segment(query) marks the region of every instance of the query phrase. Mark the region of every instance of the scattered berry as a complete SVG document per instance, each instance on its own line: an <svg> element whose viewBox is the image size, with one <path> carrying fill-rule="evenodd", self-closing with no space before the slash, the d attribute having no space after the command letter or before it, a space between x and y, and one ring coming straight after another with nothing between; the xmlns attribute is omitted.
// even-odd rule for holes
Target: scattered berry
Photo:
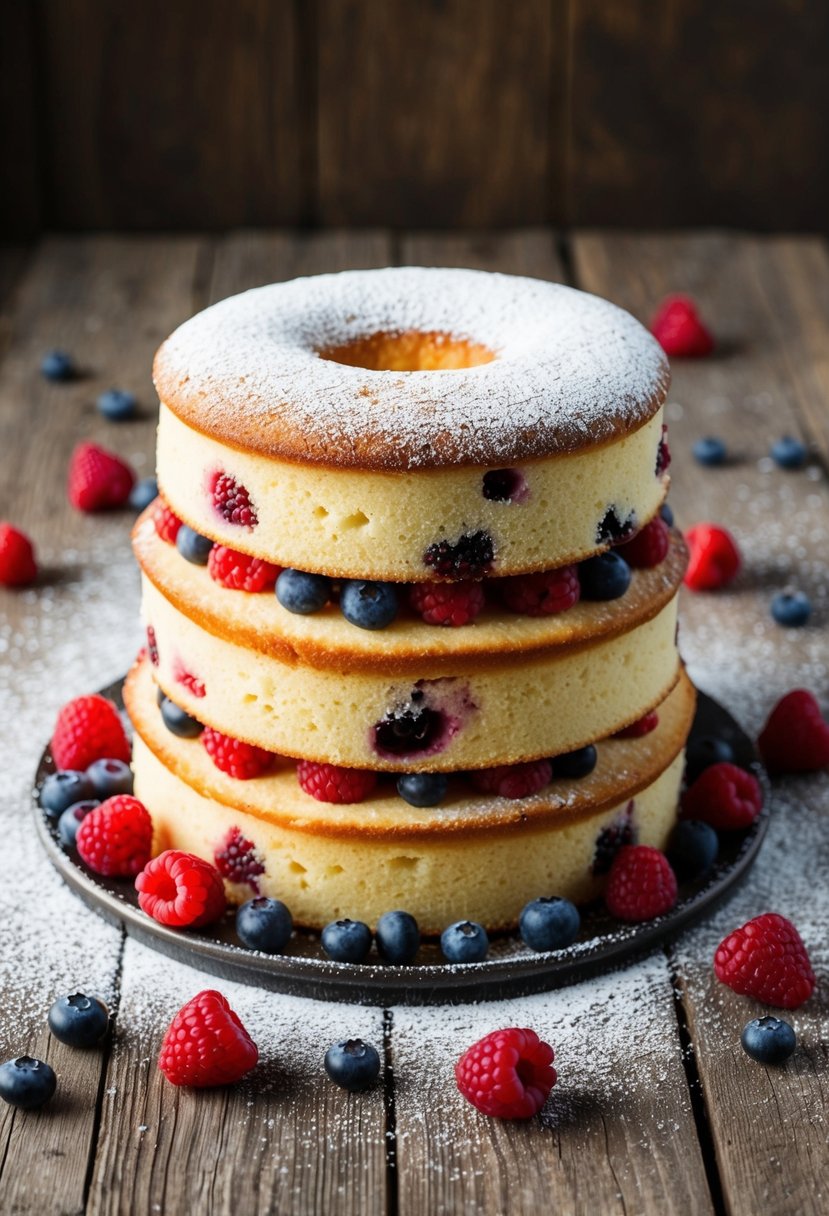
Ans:
<svg viewBox="0 0 829 1216"><path fill-rule="evenodd" d="M94 795L101 800L117 794L133 794L133 775L130 766L122 760L111 758L101 758L90 765L86 774L91 784Z"/></svg>
<svg viewBox="0 0 829 1216"><path fill-rule="evenodd" d="M613 545L620 544L632 535L636 527L636 520L635 513L631 512L626 515L621 515L616 507L611 506L605 513L598 525L596 536L597 544L609 543Z"/></svg>
<svg viewBox="0 0 829 1216"><path fill-rule="evenodd" d="M618 919L634 923L652 919L671 910L677 901L677 884L675 875L665 855L653 846L631 845L620 849L611 866L604 899L611 914Z"/></svg>
<svg viewBox="0 0 829 1216"><path fill-rule="evenodd" d="M493 563L495 551L492 537L486 532L482 530L464 535L454 542L444 540L433 543L426 551L423 558L425 566L432 568L438 576L460 580L480 578L489 571Z"/></svg>
<svg viewBox="0 0 829 1216"><path fill-rule="evenodd" d="M228 831L223 842L214 852L214 862L219 872L226 881L237 884L248 884L256 894L259 890L258 879L265 871L265 866L252 841L246 838L236 825Z"/></svg>
<svg viewBox="0 0 829 1216"><path fill-rule="evenodd" d="M803 689L796 689L784 696L775 706L758 738L759 751L768 772L773 774L817 771L829 765L829 723L824 721L817 700L811 692Z"/></svg>
<svg viewBox="0 0 829 1216"><path fill-rule="evenodd" d="M787 919L776 913L765 913L753 919L727 936L717 948L714 959L714 970L718 979L739 994L750 996L766 1004L789 1009L798 1008L811 996L815 986L815 976L803 942L795 926Z"/></svg>
<svg viewBox="0 0 829 1216"><path fill-rule="evenodd" d="M393 584L389 583L357 580L348 580L343 582L340 593L340 608L344 617L353 625L368 630L378 630L386 627L395 619L398 609L398 601L397 592Z"/></svg>
<svg viewBox="0 0 829 1216"><path fill-rule="evenodd" d="M443 713L418 703L423 694L415 690L408 705L392 711L374 727L375 744L379 753L391 756L406 756L429 751L440 737L446 727Z"/></svg>
<svg viewBox="0 0 829 1216"><path fill-rule="evenodd" d="M482 489L483 497L490 501L518 503L526 502L529 497L529 489L523 475L518 469L506 469L492 470L484 474L482 481Z"/></svg>
<svg viewBox="0 0 829 1216"><path fill-rule="evenodd" d="M126 762L130 760L131 749L118 711L112 702L97 694L74 698L60 710L50 745L53 758L58 768L85 770L96 760L104 758L118 759Z"/></svg>
<svg viewBox="0 0 829 1216"><path fill-rule="evenodd" d="M422 808L438 805L445 797L448 787L448 777L442 773L424 773L401 774L398 778L396 785L398 793L406 802L413 806Z"/></svg>
<svg viewBox="0 0 829 1216"><path fill-rule="evenodd" d="M670 295L663 301L652 321L650 330L669 357L705 357L714 350L714 342L710 333L701 320L695 302L685 294Z"/></svg>
<svg viewBox="0 0 829 1216"><path fill-rule="evenodd" d="M669 470L671 463L671 454L668 442L668 429L667 425L663 423L657 453L655 471L657 478L662 476ZM667 522L672 523L672 520Z"/></svg>
<svg viewBox="0 0 829 1216"><path fill-rule="evenodd" d="M683 818L701 820L717 830L734 831L748 828L761 812L763 800L761 788L756 778L749 772L730 763L718 763L706 768L689 788L682 795L681 804Z"/></svg>
<svg viewBox="0 0 829 1216"><path fill-rule="evenodd" d="M290 939L293 929L293 922L291 914L285 904L278 900L259 896L240 905L236 915L236 932L243 944L249 948L268 954L278 954L282 952Z"/></svg>
<svg viewBox="0 0 829 1216"><path fill-rule="evenodd" d="M47 353L41 360L40 369L42 375L47 379L57 382L67 382L76 376L76 369L71 355L64 351L54 350Z"/></svg>
<svg viewBox="0 0 829 1216"><path fill-rule="evenodd" d="M385 962L398 965L409 965L416 956L420 942L420 933L416 919L409 913L397 910L383 914L378 921L375 934L378 953Z"/></svg>
<svg viewBox="0 0 829 1216"><path fill-rule="evenodd" d="M64 770L48 775L44 780L39 793L39 804L49 817L57 818L68 808L78 802L92 797L95 791L87 772L72 770Z"/></svg>
<svg viewBox="0 0 829 1216"><path fill-rule="evenodd" d="M279 575L276 584L276 597L283 608L294 614L309 615L320 611L331 599L331 580L324 576L309 573L286 567Z"/></svg>
<svg viewBox="0 0 829 1216"><path fill-rule="evenodd" d="M44 1062L27 1056L22 1056L0 1064L0 1098L10 1105L19 1109L30 1110L43 1106L54 1094L56 1087L56 1075L50 1066Z"/></svg>
<svg viewBox="0 0 829 1216"><path fill-rule="evenodd" d="M161 716L165 726L171 733L181 738L195 738L202 734L204 726L198 719L188 713L169 698L165 696L160 703Z"/></svg>
<svg viewBox="0 0 829 1216"><path fill-rule="evenodd" d="M482 925L467 920L456 922L445 929L441 935L440 944L443 955L450 963L472 963L482 961L488 953L489 941L486 931Z"/></svg>
<svg viewBox="0 0 829 1216"><path fill-rule="evenodd" d="M228 523L251 529L258 524L258 516L247 489L229 474L219 473L214 476L212 484L212 500L214 506L222 518Z"/></svg>
<svg viewBox="0 0 829 1216"><path fill-rule="evenodd" d="M669 528L674 526L675 519L673 510L667 502L662 505L660 512L660 518L666 523Z"/></svg>
<svg viewBox="0 0 829 1216"><path fill-rule="evenodd" d="M779 467L790 470L801 469L806 462L807 456L807 447L799 440L790 436L784 436L775 442L770 449L770 454L775 463Z"/></svg>
<svg viewBox="0 0 829 1216"><path fill-rule="evenodd" d="M380 1072L380 1060L377 1050L371 1045L359 1039L349 1039L332 1045L325 1054L324 1067L331 1080L341 1087L351 1092L358 1092L366 1090L375 1082Z"/></svg>
<svg viewBox="0 0 829 1216"><path fill-rule="evenodd" d="M68 496L73 507L84 512L93 512L122 506L127 503L135 481L135 476L130 466L114 454L90 442L82 442L76 446L70 459L68 479Z"/></svg>
<svg viewBox="0 0 829 1216"><path fill-rule="evenodd" d="M235 551L223 545L212 545L208 558L208 571L213 580L225 588L253 593L269 590L274 587L281 568L261 559Z"/></svg>
<svg viewBox="0 0 829 1216"><path fill-rule="evenodd" d="M176 1014L164 1038L158 1061L158 1068L173 1085L203 1088L233 1083L250 1071L258 1062L258 1049L224 996L212 989L198 994Z"/></svg>
<svg viewBox="0 0 829 1216"><path fill-rule="evenodd" d="M551 761L544 759L515 764L496 766L492 768L473 771L470 775L473 786L481 792L511 799L519 799L536 793L551 782L553 769Z"/></svg>
<svg viewBox="0 0 829 1216"><path fill-rule="evenodd" d="M321 945L326 954L335 961L350 963L362 963L370 950L372 937L369 927L362 922L346 918L329 923L323 930L321 936Z"/></svg>
<svg viewBox="0 0 829 1216"><path fill-rule="evenodd" d="M188 526L182 523L177 530L175 541L176 547L181 556L191 563L200 566L207 566L213 543L210 539L200 534Z"/></svg>
<svg viewBox="0 0 829 1216"><path fill-rule="evenodd" d="M630 585L631 577L630 567L621 555L613 550L598 555L579 564L579 572L582 596L585 600L598 601L614 600L624 595Z"/></svg>
<svg viewBox="0 0 829 1216"><path fill-rule="evenodd" d="M693 456L697 463L707 467L719 467L726 463L728 456L727 448L722 439L712 436L708 436L699 439L693 444L692 451Z"/></svg>
<svg viewBox="0 0 829 1216"><path fill-rule="evenodd" d="M128 391L112 388L99 395L96 403L99 413L110 421L119 422L135 418L137 403L135 395Z"/></svg>
<svg viewBox="0 0 829 1216"><path fill-rule="evenodd" d="M158 496L158 483L156 477L146 477L137 481L130 494L128 501L130 508L136 512L142 512L152 504Z"/></svg>
<svg viewBox="0 0 829 1216"><path fill-rule="evenodd" d="M309 761L300 761L297 766L297 779L303 791L321 802L340 804L348 804L361 802L373 792L377 781L376 773L368 771L339 767L334 765Z"/></svg>
<svg viewBox="0 0 829 1216"><path fill-rule="evenodd" d="M176 850L167 850L145 864L135 881L139 905L145 913L160 923L174 927L198 927L213 923L220 919L226 909L226 899L222 877L214 866L195 855Z"/></svg>
<svg viewBox="0 0 829 1216"><path fill-rule="evenodd" d="M263 774L271 767L274 758L272 753L254 745L233 738L206 726L201 734L201 741L217 769L239 780L251 780Z"/></svg>
<svg viewBox="0 0 829 1216"><path fill-rule="evenodd" d="M588 775L595 769L597 761L597 748L591 744L574 751L556 756L552 759L553 777L560 778L578 779Z"/></svg>
<svg viewBox="0 0 829 1216"><path fill-rule="evenodd" d="M706 736L694 739L688 743L686 753L685 780L688 785L692 784L703 771L714 764L723 763L733 763L735 759L734 749L725 739L711 736Z"/></svg>
<svg viewBox="0 0 829 1216"><path fill-rule="evenodd" d="M154 527L159 538L163 541L170 544L176 545L179 532L183 523L160 496L153 509L152 516Z"/></svg>
<svg viewBox="0 0 829 1216"><path fill-rule="evenodd" d="M81 823L91 811L100 805L100 800L86 799L75 803L62 812L58 821L58 838L65 849L75 848L77 844L77 833Z"/></svg>
<svg viewBox="0 0 829 1216"><path fill-rule="evenodd" d="M528 1119L542 1108L557 1080L553 1047L539 1039L536 1033L530 1029L506 1028L489 1034L469 1048L461 1057L454 1068L458 1090L477 1109L490 1117Z"/></svg>
<svg viewBox="0 0 829 1216"><path fill-rule="evenodd" d="M717 834L709 824L700 820L689 820L680 821L675 827L671 836L667 856L673 870L680 880L689 881L702 877L710 871L718 857L719 845Z"/></svg>
<svg viewBox="0 0 829 1216"><path fill-rule="evenodd" d="M51 1033L61 1042L71 1047L86 1048L96 1045L106 1036L109 1026L109 1012L107 1006L97 998L77 993L57 999L52 1005L48 1014L48 1023Z"/></svg>
<svg viewBox="0 0 829 1216"><path fill-rule="evenodd" d="M83 817L77 831L76 844L79 855L89 868L99 875L118 877L135 877L150 860L152 841L152 822L146 809L140 801L129 795L116 795L106 800Z"/></svg>
<svg viewBox="0 0 829 1216"><path fill-rule="evenodd" d="M485 605L485 594L482 582L465 580L458 582L426 582L412 585L409 590L409 601L412 608L427 624L451 627L461 627L471 623L479 614Z"/></svg>
<svg viewBox="0 0 829 1216"><path fill-rule="evenodd" d="M783 591L774 596L771 603L771 615L778 624L785 627L801 627L806 625L811 615L812 607L810 599L804 593L797 591Z"/></svg>
<svg viewBox="0 0 829 1216"><path fill-rule="evenodd" d="M580 915L575 905L568 900L556 897L540 897L527 904L520 913L519 930L523 940L533 951L547 951L565 948L574 942L580 930Z"/></svg>
<svg viewBox="0 0 829 1216"><path fill-rule="evenodd" d="M749 1021L741 1033L741 1043L748 1056L761 1063L773 1065L782 1064L792 1055L796 1047L796 1035L790 1024L773 1016L767 1016Z"/></svg>
<svg viewBox="0 0 829 1216"><path fill-rule="evenodd" d="M622 848L636 843L637 833L633 820L634 800L629 800L624 812L617 816L609 825L602 829L597 837L591 871L594 876L600 876L609 873L616 856Z"/></svg>
<svg viewBox="0 0 829 1216"><path fill-rule="evenodd" d="M659 723L659 716L657 711L651 711L630 725L615 733L614 738L638 738L643 737L656 729Z"/></svg>
<svg viewBox="0 0 829 1216"><path fill-rule="evenodd" d="M580 585L577 567L572 564L554 570L510 577L499 581L498 586L504 603L511 611L532 617L542 617L566 611L578 602L580 595Z"/></svg>
<svg viewBox="0 0 829 1216"><path fill-rule="evenodd" d="M729 532L713 524L701 523L691 528L684 536L690 551L689 563L684 578L684 584L694 591L713 590L723 587L735 578L741 566L740 554L735 541Z"/></svg>
<svg viewBox="0 0 829 1216"><path fill-rule="evenodd" d="M670 546L670 536L668 527L664 520L658 516L645 526L630 540L619 546L618 551L632 568L652 568L660 564L667 556Z"/></svg>
<svg viewBox="0 0 829 1216"><path fill-rule="evenodd" d="M27 536L7 522L0 522L0 586L14 587L28 585L36 579L38 573L34 548Z"/></svg>

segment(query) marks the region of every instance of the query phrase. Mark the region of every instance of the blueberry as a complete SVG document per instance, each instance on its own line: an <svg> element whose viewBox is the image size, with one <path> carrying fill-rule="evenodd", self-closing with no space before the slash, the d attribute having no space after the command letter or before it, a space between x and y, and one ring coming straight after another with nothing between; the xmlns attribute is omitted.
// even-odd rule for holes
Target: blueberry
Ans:
<svg viewBox="0 0 829 1216"><path fill-rule="evenodd" d="M595 746L591 744L574 751L554 757L552 761L554 778L562 778L577 779L589 775L595 768L597 761L597 751Z"/></svg>
<svg viewBox="0 0 829 1216"><path fill-rule="evenodd" d="M580 562L578 569L582 598L586 600L603 601L616 599L624 595L630 585L631 571L626 561L616 552L610 551Z"/></svg>
<svg viewBox="0 0 829 1216"><path fill-rule="evenodd" d="M799 469L805 464L807 457L807 448L801 441L791 436L784 436L773 444L770 450L771 457L778 466L785 469Z"/></svg>
<svg viewBox="0 0 829 1216"><path fill-rule="evenodd" d="M401 965L409 964L413 961L419 948L420 934L416 919L410 914L404 911L391 911L381 916L377 924L375 936L379 955L385 962Z"/></svg>
<svg viewBox="0 0 829 1216"><path fill-rule="evenodd" d="M693 444L692 451L693 457L699 464L709 467L716 467L721 466L727 461L727 449L725 444L719 437L708 436L699 439Z"/></svg>
<svg viewBox="0 0 829 1216"><path fill-rule="evenodd" d="M374 1083L380 1072L380 1059L377 1051L373 1046L358 1039L349 1039L332 1045L326 1053L324 1060L325 1069L331 1080L341 1087L352 1092L357 1092L367 1089Z"/></svg>
<svg viewBox="0 0 829 1216"><path fill-rule="evenodd" d="M101 804L97 799L87 799L76 803L65 810L61 815L58 822L58 837L64 848L69 849L76 847L77 832L81 822L89 812Z"/></svg>
<svg viewBox="0 0 829 1216"><path fill-rule="evenodd" d="M372 937L367 924L345 918L330 923L322 930L321 943L324 950L334 961L353 963L362 963L370 950Z"/></svg>
<svg viewBox="0 0 829 1216"><path fill-rule="evenodd" d="M180 707L168 697L164 697L160 704L161 714L164 724L171 733L181 738L196 738L201 734L204 728L201 722Z"/></svg>
<svg viewBox="0 0 829 1216"><path fill-rule="evenodd" d="M85 1048L94 1046L104 1038L109 1026L109 1012L106 1005L97 998L77 993L57 999L49 1009L48 1022L51 1033L61 1042L72 1047Z"/></svg>
<svg viewBox="0 0 829 1216"><path fill-rule="evenodd" d="M393 584L373 581L350 580L343 583L340 595L340 607L344 617L353 625L369 630L378 630L386 627L395 619L398 609L398 594Z"/></svg>
<svg viewBox="0 0 829 1216"><path fill-rule="evenodd" d="M100 395L96 401L98 412L111 421L119 422L131 419L135 416L137 403L136 397L128 391L111 388Z"/></svg>
<svg viewBox="0 0 829 1216"><path fill-rule="evenodd" d="M725 740L711 735L691 739L687 747L686 756L685 778L688 785L692 784L705 769L717 763L734 763L735 755L732 746Z"/></svg>
<svg viewBox="0 0 829 1216"><path fill-rule="evenodd" d="M665 523L670 527L673 527L675 521L674 516L674 512L667 502L662 505L660 512L660 516Z"/></svg>
<svg viewBox="0 0 829 1216"><path fill-rule="evenodd" d="M69 807L73 804L93 796L95 792L93 785L87 773L73 770L64 770L45 777L39 796L39 804L49 817L57 818Z"/></svg>
<svg viewBox="0 0 829 1216"><path fill-rule="evenodd" d="M295 614L309 615L320 611L327 603L331 596L331 580L324 576L287 568L280 573L275 589L278 602L288 611Z"/></svg>
<svg viewBox="0 0 829 1216"><path fill-rule="evenodd" d="M258 897L249 900L240 906L236 915L236 932L245 946L269 954L280 954L292 935L293 923L291 913L284 903L273 898Z"/></svg>
<svg viewBox="0 0 829 1216"><path fill-rule="evenodd" d="M505 468L506 469L491 470L484 474L482 481L482 492L484 498L491 501L502 502L525 501L528 496L528 489L523 475L517 469Z"/></svg>
<svg viewBox="0 0 829 1216"><path fill-rule="evenodd" d="M0 1064L0 1097L10 1105L25 1110L34 1109L43 1105L53 1096L56 1086L56 1076L51 1067L44 1062L27 1056L23 1056Z"/></svg>
<svg viewBox="0 0 829 1216"><path fill-rule="evenodd" d="M494 560L495 549L492 537L484 530L466 534L453 542L444 539L429 546L423 556L424 564L433 569L436 575L459 580L482 577L491 567Z"/></svg>
<svg viewBox="0 0 829 1216"><path fill-rule="evenodd" d="M448 786L448 777L441 773L406 773L399 776L397 780L397 791L401 798L411 805L417 807L429 807L437 805L442 801L446 794Z"/></svg>
<svg viewBox="0 0 829 1216"><path fill-rule="evenodd" d="M131 492L128 500L130 508L137 512L143 511L155 500L159 492L157 479L153 477L148 477L140 480L136 483Z"/></svg>
<svg viewBox="0 0 829 1216"><path fill-rule="evenodd" d="M609 507L597 527L596 540L598 544L605 543L618 544L630 537L636 527L636 517L634 512L630 512L626 515L621 515L616 507Z"/></svg>
<svg viewBox="0 0 829 1216"><path fill-rule="evenodd" d="M741 1035L742 1046L750 1057L759 1062L766 1064L781 1064L791 1056L796 1046L796 1035L790 1024L773 1016L765 1016L748 1022Z"/></svg>
<svg viewBox="0 0 829 1216"><path fill-rule="evenodd" d="M180 554L191 563L202 566L207 565L209 555L214 543L183 523L178 531L176 539L176 546Z"/></svg>
<svg viewBox="0 0 829 1216"><path fill-rule="evenodd" d="M774 620L779 624L786 627L800 627L806 624L810 617L812 609L811 601L804 593L797 591L783 591L774 596L771 603L771 614Z"/></svg>
<svg viewBox="0 0 829 1216"><path fill-rule="evenodd" d="M716 832L709 824L696 820L686 820L678 823L672 832L667 853L671 866L680 880L691 880L701 877L710 871L716 860L719 849L719 840Z"/></svg>
<svg viewBox="0 0 829 1216"><path fill-rule="evenodd" d="M482 925L469 921L461 921L453 924L443 931L440 941L441 949L446 959L453 963L465 963L483 961L488 951L489 941L486 931Z"/></svg>
<svg viewBox="0 0 829 1216"><path fill-rule="evenodd" d="M556 897L542 897L529 902L520 913L519 928L522 939L534 951L545 951L565 948L574 942L580 930L580 915L575 905L568 900Z"/></svg>
<svg viewBox="0 0 829 1216"><path fill-rule="evenodd" d="M41 374L46 378L53 381L63 382L73 379L77 373L72 357L66 352L59 350L54 350L47 353L43 358L40 365Z"/></svg>
<svg viewBox="0 0 829 1216"><path fill-rule="evenodd" d="M97 760L87 769L86 774L92 785L93 792L96 797L103 799L120 794L133 794L133 775L130 766L122 760L106 758Z"/></svg>

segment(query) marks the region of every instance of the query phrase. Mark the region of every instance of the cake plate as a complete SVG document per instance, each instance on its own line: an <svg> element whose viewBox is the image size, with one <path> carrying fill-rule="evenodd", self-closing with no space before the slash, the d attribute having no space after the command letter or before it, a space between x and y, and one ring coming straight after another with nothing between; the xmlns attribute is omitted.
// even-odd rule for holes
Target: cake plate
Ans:
<svg viewBox="0 0 829 1216"><path fill-rule="evenodd" d="M764 787L764 808L749 830L739 834L721 834L719 859L706 879L680 886L680 900L670 913L640 925L620 925L598 904L583 910L580 938L567 949L538 953L530 951L516 934L493 935L487 960L472 964L446 964L436 943L422 943L417 964L403 967L380 963L348 964L333 962L322 953L318 934L296 930L284 955L266 955L238 945L232 911L218 924L202 930L176 930L155 922L140 910L132 880L104 878L89 871L74 850L67 853L59 842L55 825L38 806L37 797L42 780L56 770L48 748L42 755L35 781L34 812L37 831L50 861L82 901L137 940L163 954L218 977L304 997L377 1005L458 1003L509 998L560 987L624 965L664 945L705 915L742 881L757 855L770 820L770 790L750 740L722 706L700 693L690 738L714 735L726 739L734 750L736 763L753 771ZM120 682L103 690L103 694L122 706Z"/></svg>

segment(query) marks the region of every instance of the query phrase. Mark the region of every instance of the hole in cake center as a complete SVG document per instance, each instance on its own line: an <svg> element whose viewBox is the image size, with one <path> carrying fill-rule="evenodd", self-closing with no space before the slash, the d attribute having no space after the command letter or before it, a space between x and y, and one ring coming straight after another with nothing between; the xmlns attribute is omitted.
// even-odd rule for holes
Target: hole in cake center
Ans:
<svg viewBox="0 0 829 1216"><path fill-rule="evenodd" d="M411 331L403 333L380 332L319 350L321 358L345 365L376 371L420 371L465 369L489 363L496 359L496 354L485 345L444 332L428 332Z"/></svg>

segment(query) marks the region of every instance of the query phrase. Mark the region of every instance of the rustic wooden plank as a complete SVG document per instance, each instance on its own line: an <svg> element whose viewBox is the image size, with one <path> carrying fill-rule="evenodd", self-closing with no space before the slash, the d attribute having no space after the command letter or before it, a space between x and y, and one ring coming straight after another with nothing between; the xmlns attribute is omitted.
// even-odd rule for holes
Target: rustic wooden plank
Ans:
<svg viewBox="0 0 829 1216"><path fill-rule="evenodd" d="M668 290L691 290L721 342L721 355L708 360L675 361L669 411L674 459L671 497L686 525L702 517L718 520L735 532L747 566L732 591L683 597L680 645L695 681L723 702L755 734L777 697L797 685L824 692L826 664L826 606L829 493L818 466L793 474L776 469L766 455L770 443L784 431L798 431L805 385L818 383L827 339L826 313L810 316L805 307L822 278L824 259L787 240L716 236L646 237L595 235L576 237L574 262L580 284L613 298L645 319ZM829 859L829 782L824 778L776 781L774 814L768 840L746 888L705 926L682 940L676 952L677 976L693 1041L728 1211L737 1216L763 1211L787 1214L824 1211L829 1162L824 1110L827 1096L825 1028L829 1001L824 990L792 1017L802 1048L785 1070L764 1069L748 1060L738 1043L744 1022L767 1011L717 984L710 969L714 948L728 930L763 911L776 910L791 917L803 932L820 975L825 973L829 912L824 877ZM812 595L817 619L805 630L781 630L768 617L769 596L789 582ZM706 432L723 436L735 457L725 469L702 469L689 458L692 441Z"/></svg>
<svg viewBox="0 0 829 1216"><path fill-rule="evenodd" d="M367 0L320 0L317 26L319 43L318 102L320 215L324 223L448 226L497 226L560 219L563 184L565 19L566 4L534 0L506 9L498 0L448 0L414 8L404 0L389 0L380 6Z"/></svg>
<svg viewBox="0 0 829 1216"><path fill-rule="evenodd" d="M3 14L3 35L0 39L0 114L4 115L0 127L0 163L3 167L3 187L0 191L0 232L4 240L30 238L36 234L41 223L40 172L40 153L37 126L36 60L33 9L30 4L12 4L5 7Z"/></svg>

